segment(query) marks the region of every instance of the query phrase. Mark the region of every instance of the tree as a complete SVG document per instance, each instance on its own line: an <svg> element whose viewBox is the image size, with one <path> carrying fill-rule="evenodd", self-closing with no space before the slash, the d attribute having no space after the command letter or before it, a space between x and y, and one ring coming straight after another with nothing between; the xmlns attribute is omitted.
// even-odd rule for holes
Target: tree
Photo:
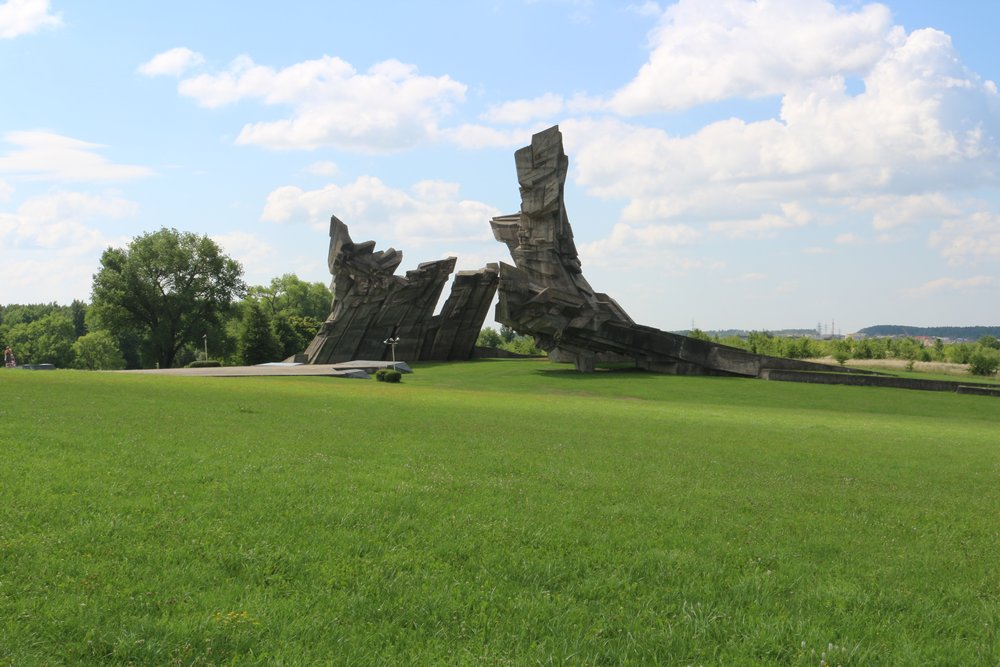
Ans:
<svg viewBox="0 0 1000 667"><path fill-rule="evenodd" d="M1000 350L1000 339L994 336L987 334L979 338L977 342L982 347L996 350Z"/></svg>
<svg viewBox="0 0 1000 667"><path fill-rule="evenodd" d="M274 331L271 319L258 303L251 301L247 308L239 341L239 355L242 365L254 365L278 360L281 353L281 345Z"/></svg>
<svg viewBox="0 0 1000 667"><path fill-rule="evenodd" d="M252 286L248 293L248 297L261 303L270 317L274 318L281 314L298 316L321 322L329 316L331 309L332 294L326 286L318 282L309 283L300 279L295 274L285 274L271 280L269 286Z"/></svg>
<svg viewBox="0 0 1000 667"><path fill-rule="evenodd" d="M480 332L476 342L476 346L483 347L499 347L502 341L500 334L493 327L484 327Z"/></svg>
<svg viewBox="0 0 1000 667"><path fill-rule="evenodd" d="M287 357L304 352L308 346L318 333L321 327L322 321L302 316L281 313L275 320L275 329L282 347L282 356Z"/></svg>
<svg viewBox="0 0 1000 667"><path fill-rule="evenodd" d="M991 376L995 374L1000 366L1000 351L988 346L979 345L971 355L969 359L969 370L971 374L982 376Z"/></svg>
<svg viewBox="0 0 1000 667"><path fill-rule="evenodd" d="M90 332L79 338L73 344L73 349L75 353L74 367L86 370L119 370L125 368L125 361L117 341L109 332L102 330Z"/></svg>
<svg viewBox="0 0 1000 667"><path fill-rule="evenodd" d="M243 269L239 263L223 254L217 244L206 236L164 228L135 238L126 249L109 248L101 255L101 266L93 281L92 308L100 325L119 339L134 331L143 337L145 349L162 368L171 368L179 351L186 345L200 342L203 334L217 324L236 298L247 290L242 278Z"/></svg>
<svg viewBox="0 0 1000 667"><path fill-rule="evenodd" d="M72 346L76 338L72 317L64 310L54 310L40 318L17 323L6 328L5 343L13 348L20 364L39 364L48 363L63 368L68 367L72 364L74 355Z"/></svg>

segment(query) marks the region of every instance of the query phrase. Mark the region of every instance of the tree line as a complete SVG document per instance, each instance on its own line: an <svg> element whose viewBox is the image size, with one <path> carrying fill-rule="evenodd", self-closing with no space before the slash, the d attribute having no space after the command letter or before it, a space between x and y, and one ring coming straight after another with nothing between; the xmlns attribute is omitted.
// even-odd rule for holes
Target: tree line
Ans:
<svg viewBox="0 0 1000 667"><path fill-rule="evenodd" d="M992 335L982 335L976 343L967 342L945 343L937 337L930 346L911 336L903 336L876 338L851 338L818 340L813 338L776 336L768 332L751 332L745 337L729 336L715 337L695 328L689 336L747 350L757 354L801 359L832 358L843 365L847 360L894 359L907 361L910 369L916 361L930 362L934 361L968 365L973 374L988 376L995 374L1000 366L1000 340Z"/></svg>
<svg viewBox="0 0 1000 667"><path fill-rule="evenodd" d="M164 228L135 238L126 248L108 248L102 255L98 271L94 274L90 304L76 299L68 306L53 304L13 304L0 307L0 346L11 346L20 364L52 364L60 368L115 369L183 366L207 356L227 365L253 364L284 359L304 351L331 310L332 293L324 284L306 282L291 273L272 279L268 285L248 286L243 279L243 267L221 251L217 244L206 236Z"/></svg>

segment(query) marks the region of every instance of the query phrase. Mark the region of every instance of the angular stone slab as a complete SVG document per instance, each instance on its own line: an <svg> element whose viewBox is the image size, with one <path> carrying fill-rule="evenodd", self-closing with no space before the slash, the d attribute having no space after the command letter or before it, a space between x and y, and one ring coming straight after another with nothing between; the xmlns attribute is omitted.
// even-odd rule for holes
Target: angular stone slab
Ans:
<svg viewBox="0 0 1000 667"><path fill-rule="evenodd" d="M611 353L633 359L638 366L657 372L683 374L718 374L757 377L764 368L810 371L842 370L817 363L756 355L743 350L683 336L635 324L620 305L608 295L596 292L584 278L564 203L564 186L568 165L558 125L532 136L531 144L515 152L515 163L521 196L520 213L492 218L491 225L495 238L507 246L515 265L499 264L499 300L494 318L521 334L531 334L540 348L574 359L578 371L593 371L597 355Z"/></svg>
<svg viewBox="0 0 1000 667"><path fill-rule="evenodd" d="M330 364L356 359L391 359L394 349L384 341L398 339L395 350L397 356L417 360L459 360L473 358L476 341L496 291L499 271L494 264L475 272L460 272L456 277L451 293L440 316L433 314L444 286L455 267L455 257L423 263L403 277L393 275L402 260L402 253L391 248L385 251L375 251L375 241L354 244L345 223L331 216L328 264L333 277L331 288L334 295L329 316L304 353L308 364Z"/></svg>

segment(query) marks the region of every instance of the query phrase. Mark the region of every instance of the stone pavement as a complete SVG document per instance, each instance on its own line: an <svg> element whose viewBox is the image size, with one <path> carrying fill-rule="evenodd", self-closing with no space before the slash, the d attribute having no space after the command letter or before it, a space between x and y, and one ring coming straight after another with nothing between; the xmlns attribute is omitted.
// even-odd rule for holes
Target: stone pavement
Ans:
<svg viewBox="0 0 1000 667"><path fill-rule="evenodd" d="M368 379L372 373L381 368L392 368L394 364L390 361L379 361L358 360L333 364L304 364L274 363L251 366L241 366L194 368L146 369L119 371L113 372L187 376L212 377L291 376L314 376L341 377L359 379ZM397 361L394 368L403 373L413 372L406 362Z"/></svg>

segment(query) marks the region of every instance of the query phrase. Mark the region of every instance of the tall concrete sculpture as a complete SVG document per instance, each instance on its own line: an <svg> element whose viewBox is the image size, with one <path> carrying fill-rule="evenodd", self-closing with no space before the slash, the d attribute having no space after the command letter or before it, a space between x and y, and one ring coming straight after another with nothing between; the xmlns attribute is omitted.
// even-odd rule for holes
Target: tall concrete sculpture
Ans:
<svg viewBox="0 0 1000 667"><path fill-rule="evenodd" d="M558 125L534 135L531 144L514 152L521 197L520 213L493 218L491 224L496 240L506 243L515 265L499 264L499 298L495 319L520 333L533 335L539 348L571 356L580 371L593 371L596 356L604 352L635 360L639 367L664 373L758 376L763 369L830 371L832 366L757 354L636 324L612 298L594 291L583 276L564 202L564 187L568 166Z"/></svg>
<svg viewBox="0 0 1000 667"><path fill-rule="evenodd" d="M375 360L388 358L391 348L384 341L398 337L395 353L397 358L411 361L468 359L472 357L476 340L496 291L499 272L495 263L480 270L459 272L441 314L433 315L443 289L455 266L455 257L423 263L402 277L393 274L403 260L402 253L392 248L375 252L375 241L354 244L346 225L335 216L331 218L328 265L333 278L331 289L334 293L330 315L304 353L311 364L328 364L357 359Z"/></svg>

